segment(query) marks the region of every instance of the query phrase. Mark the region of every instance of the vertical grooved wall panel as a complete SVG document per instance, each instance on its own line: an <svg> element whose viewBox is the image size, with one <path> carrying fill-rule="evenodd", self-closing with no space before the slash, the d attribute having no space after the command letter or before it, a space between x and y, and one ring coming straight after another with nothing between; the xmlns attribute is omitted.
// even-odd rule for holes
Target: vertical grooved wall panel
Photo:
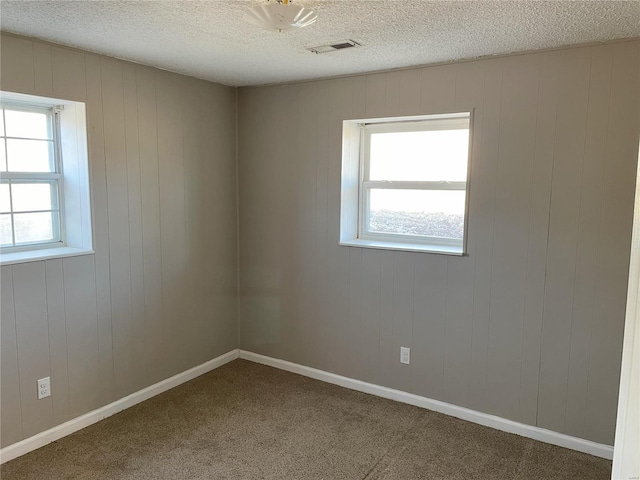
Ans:
<svg viewBox="0 0 640 480"><path fill-rule="evenodd" d="M47 317L47 295L44 262L32 262L12 266L13 274L14 303L18 357L18 371L20 379L20 395L23 412L23 432L26 437L31 436L52 426L53 416L53 406L51 397L38 400L36 380L50 376L49 337L49 329Z"/></svg>
<svg viewBox="0 0 640 480"><path fill-rule="evenodd" d="M129 266L131 301L131 342L138 347L132 349L132 372L133 380L132 389L137 390L149 385L146 373L146 366L145 357L148 353L144 304L144 288L142 222L140 163L140 146L138 132L138 114L136 69L135 65L124 65L122 72L124 102L124 121L125 139L129 230Z"/></svg>
<svg viewBox="0 0 640 480"><path fill-rule="evenodd" d="M535 133L535 144L533 148L533 158L532 184L536 186L531 192L529 231L526 266L526 282L524 304L524 314L521 375L519 414L524 423L535 424L537 419L540 358L540 345L543 319L550 202L551 198L551 182L553 170L553 148L555 136L555 126L557 95L558 66L561 54L545 55L540 58Z"/></svg>
<svg viewBox="0 0 640 480"><path fill-rule="evenodd" d="M35 95L53 96L53 79L52 56L52 51L51 46L34 42L33 47L34 59Z"/></svg>
<svg viewBox="0 0 640 480"><path fill-rule="evenodd" d="M602 443L612 443L622 338L638 140L639 42L635 40L599 46L566 49L274 87L242 88L239 94L239 118L241 346L246 349ZM458 257L338 246L342 120L474 110L474 122L469 209L468 256ZM294 126L295 144L272 127L275 118L279 125ZM399 346L411 346L412 365L399 364ZM271 308L258 308L257 292L268 292ZM282 88L296 90L299 102L291 102Z"/></svg>
<svg viewBox="0 0 640 480"><path fill-rule="evenodd" d="M98 374L100 361L98 350L99 341L97 303L95 284L95 263L90 256L68 258L63 260L63 280L65 288L65 307L68 355L69 399L71 417L75 417L102 405L100 384L101 380ZM55 394L55 385L52 384L52 395Z"/></svg>
<svg viewBox="0 0 640 480"><path fill-rule="evenodd" d="M26 39L3 35L0 44L0 56L2 59L2 89L22 93L31 94L35 93L34 56L33 42Z"/></svg>
<svg viewBox="0 0 640 480"><path fill-rule="evenodd" d="M186 262L186 228L184 202L185 198L184 181L182 130L182 107L180 99L180 86L177 76L156 76L156 98L164 99L157 103L159 186L161 239L163 313L167 336L176 340L184 336L185 332L180 327L180 300L185 286ZM163 367L172 373L178 373L180 360L179 341L165 344L169 354L163 360L168 363Z"/></svg>
<svg viewBox="0 0 640 480"><path fill-rule="evenodd" d="M85 52L6 34L1 34L2 90L86 102L94 253L90 255L2 266L1 287L2 393L1 447L10 445L227 352L237 347L237 230L234 89ZM36 379L51 376L51 397L37 401Z"/></svg>
<svg viewBox="0 0 640 480"><path fill-rule="evenodd" d="M565 412L567 408L567 388L576 280L576 269L578 240L578 231L581 203L588 199L581 198L589 89L592 49L577 49L563 53L559 67L554 154L551 202L549 220L548 253L541 352L538 425L556 431L565 431Z"/></svg>
<svg viewBox="0 0 640 480"><path fill-rule="evenodd" d="M476 204L470 203L470 213L474 213L474 220L470 221L469 227L474 226L476 230L469 232L469 239L474 238L474 247L473 254L475 258L473 298L473 310L471 356L470 397L472 407L490 413L494 407L489 401L487 360L489 344L489 330L491 314L492 258L494 235L497 159L500 134L500 117L503 62L507 59L498 59L484 63L485 69L482 100L475 107L475 115L481 115L481 130L477 144L475 128L473 134L476 154L471 164L471 180L470 189ZM437 275L432 281L445 281Z"/></svg>
<svg viewBox="0 0 640 480"><path fill-rule="evenodd" d="M47 308L49 335L49 351L51 366L51 382L55 389L55 395L52 395L53 409L53 424L60 424L70 419L69 391L67 335L64 280L63 259L46 260L45 267L47 298Z"/></svg>
<svg viewBox="0 0 640 480"><path fill-rule="evenodd" d="M151 68L136 67L136 83L140 160L140 174L141 186L143 287L145 341L143 345L145 359L142 368L148 373L147 382L154 383L162 378L162 353L166 348L163 342L167 341L163 318L162 279L161 273L162 269L159 196L158 149L156 106L155 73Z"/></svg>
<svg viewBox="0 0 640 480"><path fill-rule="evenodd" d="M596 280L593 303L593 323L589 343L589 369L586 389L585 436L599 438L608 443L613 443L614 433L608 418L616 416L620 365L622 350L621 340L623 331L631 238L631 223L626 220L633 215L634 192L636 177L636 166L629 158L638 158L638 136L640 120L640 110L636 96L636 102L631 101L624 92L633 91L638 92L640 84L640 70L637 63L640 59L640 42L615 44L610 50L612 57L612 69L606 143L604 172L602 188L602 201L599 222L596 268Z"/></svg>
<svg viewBox="0 0 640 480"><path fill-rule="evenodd" d="M98 317L98 344L100 389L99 394L102 402L108 403L114 399L113 341L112 324L111 290L110 269L108 199L105 154L104 123L102 107L102 82L99 57L91 55L86 57L87 101L88 143L88 154L90 159L90 170L91 178L93 242L95 251L94 259L96 298Z"/></svg>
<svg viewBox="0 0 640 480"><path fill-rule="evenodd" d="M240 340L243 348L603 443L613 440L626 290L639 125L640 41L631 41L283 86L240 89L237 108L233 89L79 51L2 34L2 88L9 91L56 96L87 102L95 255L2 267L2 446L6 446L237 347L236 282L240 274ZM418 253L381 251L338 246L342 120L472 110L475 115L470 194L469 256L458 258ZM52 376L52 398L36 401L35 379ZM239 117L239 189L236 193L235 116ZM412 365L399 364L399 346L412 347ZM240 218L236 237L237 193Z"/></svg>
<svg viewBox="0 0 640 480"><path fill-rule="evenodd" d="M0 401L3 407L0 411L2 426L0 430L2 446L8 445L20 441L23 437L22 415L18 365L18 356L13 282L11 266L3 266L0 270L0 287L1 291L0 314L1 327L0 343L0 382Z"/></svg>
<svg viewBox="0 0 640 480"><path fill-rule="evenodd" d="M608 117L608 102L611 90L612 57L609 51L611 47L601 47L592 51L589 85L589 106L587 114L586 132L580 196L582 200L580 206L578 222L578 236L575 271L575 285L571 323L571 342L569 354L569 376L567 384L566 431L573 435L584 436L586 432L585 411L587 397L586 393L589 367L590 345L594 316L593 312L597 273L596 266L600 218L602 213L603 181L605 174L605 164L600 160L605 156L606 136Z"/></svg>
<svg viewBox="0 0 640 480"><path fill-rule="evenodd" d="M130 242L129 229L129 209L124 106L125 102L123 86L123 63L103 57L100 62L102 81L102 108L104 123L105 156L107 189L107 205L109 232L112 332L114 376L114 392L117 399L124 396L125 392L132 391L134 366L133 361L133 327Z"/></svg>
<svg viewBox="0 0 640 480"><path fill-rule="evenodd" d="M82 52L59 47L51 47L53 88L53 95L65 99L71 99L85 101L87 94L86 71L85 61L86 55Z"/></svg>
<svg viewBox="0 0 640 480"><path fill-rule="evenodd" d="M488 400L496 411L509 418L520 421L520 384L532 380L521 376L521 367L524 338L524 324L527 263L527 250L531 244L530 229L531 201L536 188L532 182L540 59L538 55L509 57L503 61L500 103L500 132L497 147L494 199L493 236L491 259L490 316L488 328L487 377ZM547 239L536 239L545 243ZM523 91L533 94L523 95Z"/></svg>

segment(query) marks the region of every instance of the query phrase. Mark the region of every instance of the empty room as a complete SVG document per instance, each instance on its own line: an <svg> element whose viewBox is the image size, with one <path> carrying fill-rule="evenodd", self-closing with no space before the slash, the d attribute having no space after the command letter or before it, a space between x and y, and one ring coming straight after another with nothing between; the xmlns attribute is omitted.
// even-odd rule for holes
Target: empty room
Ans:
<svg viewBox="0 0 640 480"><path fill-rule="evenodd" d="M640 1L268 0L33 1L1 0L0 5L0 479L39 479L546 480L636 480L640 479L640 197L636 187L640 134Z"/></svg>

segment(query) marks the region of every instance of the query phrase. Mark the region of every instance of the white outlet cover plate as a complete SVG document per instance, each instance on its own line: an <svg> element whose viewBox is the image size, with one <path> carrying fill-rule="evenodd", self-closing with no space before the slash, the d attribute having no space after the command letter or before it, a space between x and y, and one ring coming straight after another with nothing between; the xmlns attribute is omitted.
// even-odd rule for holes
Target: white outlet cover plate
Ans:
<svg viewBox="0 0 640 480"><path fill-rule="evenodd" d="M48 377L41 379L37 380L38 392L38 399L40 399L48 397L51 395L50 386L50 377Z"/></svg>
<svg viewBox="0 0 640 480"><path fill-rule="evenodd" d="M400 359L401 363L406 364L410 364L410 348L406 347L401 347L401 357Z"/></svg>

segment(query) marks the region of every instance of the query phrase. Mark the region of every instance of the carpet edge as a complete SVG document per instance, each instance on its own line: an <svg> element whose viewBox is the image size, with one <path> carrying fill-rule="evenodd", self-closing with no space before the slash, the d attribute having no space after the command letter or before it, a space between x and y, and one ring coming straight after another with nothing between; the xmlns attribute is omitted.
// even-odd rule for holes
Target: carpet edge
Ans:
<svg viewBox="0 0 640 480"><path fill-rule="evenodd" d="M394 389L377 385L314 368L240 349L239 358L269 366L353 390L431 410L474 423L546 443L585 453L609 460L613 459L613 446L602 444L538 427L521 423L511 420L433 399Z"/></svg>
<svg viewBox="0 0 640 480"><path fill-rule="evenodd" d="M135 392L122 398L32 436L0 449L0 465L48 444L140 403L173 388L211 371L239 358L240 349L234 349L222 355Z"/></svg>

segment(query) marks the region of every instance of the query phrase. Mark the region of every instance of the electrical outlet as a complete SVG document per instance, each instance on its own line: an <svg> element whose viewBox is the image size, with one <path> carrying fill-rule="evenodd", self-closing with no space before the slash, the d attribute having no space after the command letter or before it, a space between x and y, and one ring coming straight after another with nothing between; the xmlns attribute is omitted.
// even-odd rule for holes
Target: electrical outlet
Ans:
<svg viewBox="0 0 640 480"><path fill-rule="evenodd" d="M404 364L410 364L410 348L406 347L401 347L401 351L400 362Z"/></svg>
<svg viewBox="0 0 640 480"><path fill-rule="evenodd" d="M50 396L51 394L50 381L50 377L48 377L41 379L37 380L38 394L38 399L42 399Z"/></svg>

